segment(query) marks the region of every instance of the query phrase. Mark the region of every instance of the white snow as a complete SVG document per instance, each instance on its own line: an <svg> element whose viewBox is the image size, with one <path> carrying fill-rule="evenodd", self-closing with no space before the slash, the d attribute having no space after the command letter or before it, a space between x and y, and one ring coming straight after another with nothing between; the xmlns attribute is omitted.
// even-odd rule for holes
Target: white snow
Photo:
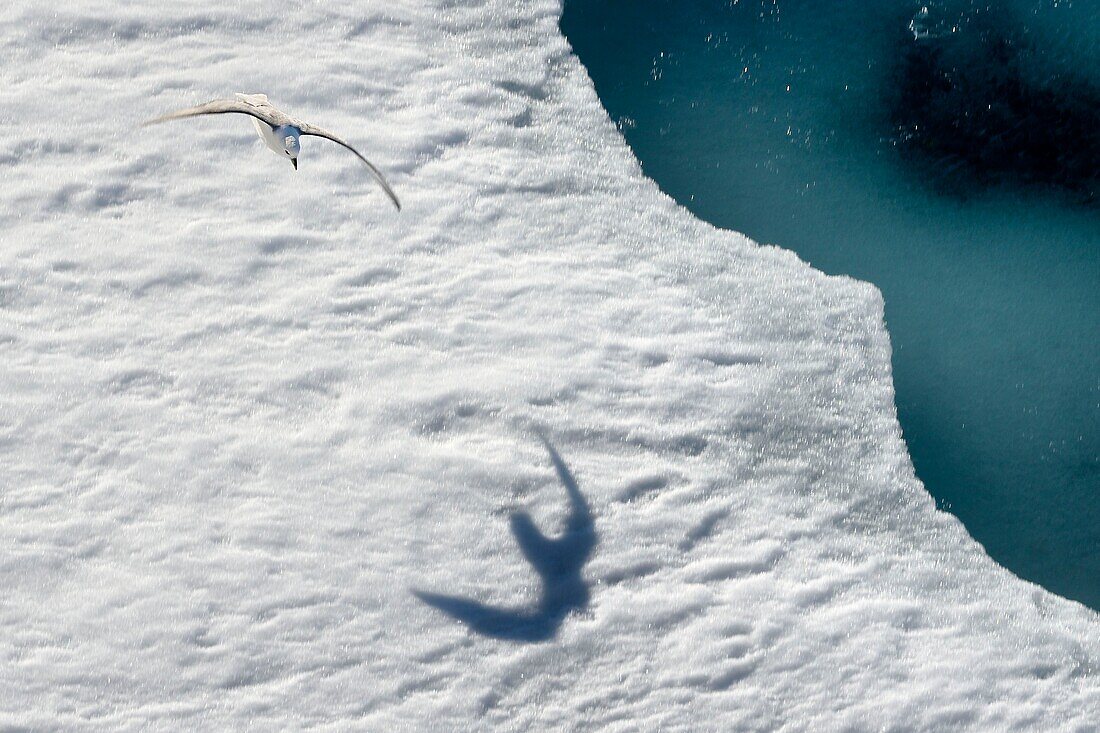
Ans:
<svg viewBox="0 0 1100 733"><path fill-rule="evenodd" d="M1094 730L1100 715L1100 617L998 568L952 516L939 512L914 475L895 417L881 298L873 286L816 272L793 255L695 221L644 178L559 30L557 1L362 0L356 3L16 2L0 18L0 164L0 729L645 730ZM509 530L508 515L522 508L552 537L568 511L567 497L537 436L543 432L564 458L591 508L598 540L584 573L592 598L550 641L527 643L484 637L412 595L418 589L515 609L536 603L540 583ZM352 156L322 141L305 140L298 173L263 149L244 118L138 130L141 119L234 92L265 92L286 111L338 131L383 169L406 208L398 215Z"/></svg>

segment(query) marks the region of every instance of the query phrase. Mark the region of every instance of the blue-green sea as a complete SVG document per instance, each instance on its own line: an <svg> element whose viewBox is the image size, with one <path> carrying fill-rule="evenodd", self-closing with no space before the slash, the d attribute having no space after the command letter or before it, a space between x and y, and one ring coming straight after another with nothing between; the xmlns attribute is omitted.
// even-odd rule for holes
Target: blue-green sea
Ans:
<svg viewBox="0 0 1100 733"><path fill-rule="evenodd" d="M940 507L957 515L993 558L1022 577L1100 610L1100 36L1100 2L1045 0L902 2L894 0L566 0L562 28L595 83L599 97L651 178L701 219L792 250L819 269L875 283L885 298L900 421L917 473Z"/></svg>

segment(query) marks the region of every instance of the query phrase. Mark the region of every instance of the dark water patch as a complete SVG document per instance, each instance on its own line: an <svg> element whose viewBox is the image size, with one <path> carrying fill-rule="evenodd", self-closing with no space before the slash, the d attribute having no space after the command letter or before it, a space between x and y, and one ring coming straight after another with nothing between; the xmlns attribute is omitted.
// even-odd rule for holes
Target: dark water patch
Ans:
<svg viewBox="0 0 1100 733"><path fill-rule="evenodd" d="M1096 205L1100 176L1100 87L1087 70L1064 68L1039 76L1034 71L1043 65L1044 49L1018 20L979 4L963 14L922 7L899 40L898 67L888 97L897 146L948 191L965 191L968 185L1038 184L1066 190L1082 203Z"/></svg>

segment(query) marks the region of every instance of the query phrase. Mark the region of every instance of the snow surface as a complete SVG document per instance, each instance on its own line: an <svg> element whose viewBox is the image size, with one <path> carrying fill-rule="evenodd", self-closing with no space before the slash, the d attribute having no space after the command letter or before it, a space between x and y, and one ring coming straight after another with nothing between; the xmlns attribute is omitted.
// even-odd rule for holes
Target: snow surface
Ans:
<svg viewBox="0 0 1100 733"><path fill-rule="evenodd" d="M993 563L915 479L895 417L881 298L873 286L816 272L789 253L695 221L643 177L558 29L559 2L387 0L355 3L140 3L16 1L0 20L3 189L0 208L0 729L25 729L630 730L1094 730L1100 715L1100 620L1095 613L1019 580ZM413 593L457 596L507 609L535 609L542 589L508 522L521 509L551 538L563 527L570 501L538 435L556 447L591 511L595 546L581 572L589 594L546 641L505 640L477 633ZM306 140L298 173L261 146L248 120L218 119L138 130L141 119L235 92L267 92L278 106L342 134L382 167L406 205L397 215L352 156L324 141Z"/></svg>

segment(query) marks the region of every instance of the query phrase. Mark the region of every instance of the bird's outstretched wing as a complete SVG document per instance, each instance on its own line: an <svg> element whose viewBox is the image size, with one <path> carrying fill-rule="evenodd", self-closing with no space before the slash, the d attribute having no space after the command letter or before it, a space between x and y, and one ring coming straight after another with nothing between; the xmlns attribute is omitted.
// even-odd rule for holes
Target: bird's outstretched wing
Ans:
<svg viewBox="0 0 1100 733"><path fill-rule="evenodd" d="M402 207L396 195L379 170L351 145L341 138L323 129L307 123L296 123L301 135L308 135L320 137L330 140L349 150L363 162L387 194L398 210Z"/></svg>
<svg viewBox="0 0 1100 733"><path fill-rule="evenodd" d="M260 106L237 100L213 100L202 104L173 112L144 122L143 126L172 120L204 115L236 113L248 115L260 120L274 127L291 122L290 118L286 117L270 106Z"/></svg>

